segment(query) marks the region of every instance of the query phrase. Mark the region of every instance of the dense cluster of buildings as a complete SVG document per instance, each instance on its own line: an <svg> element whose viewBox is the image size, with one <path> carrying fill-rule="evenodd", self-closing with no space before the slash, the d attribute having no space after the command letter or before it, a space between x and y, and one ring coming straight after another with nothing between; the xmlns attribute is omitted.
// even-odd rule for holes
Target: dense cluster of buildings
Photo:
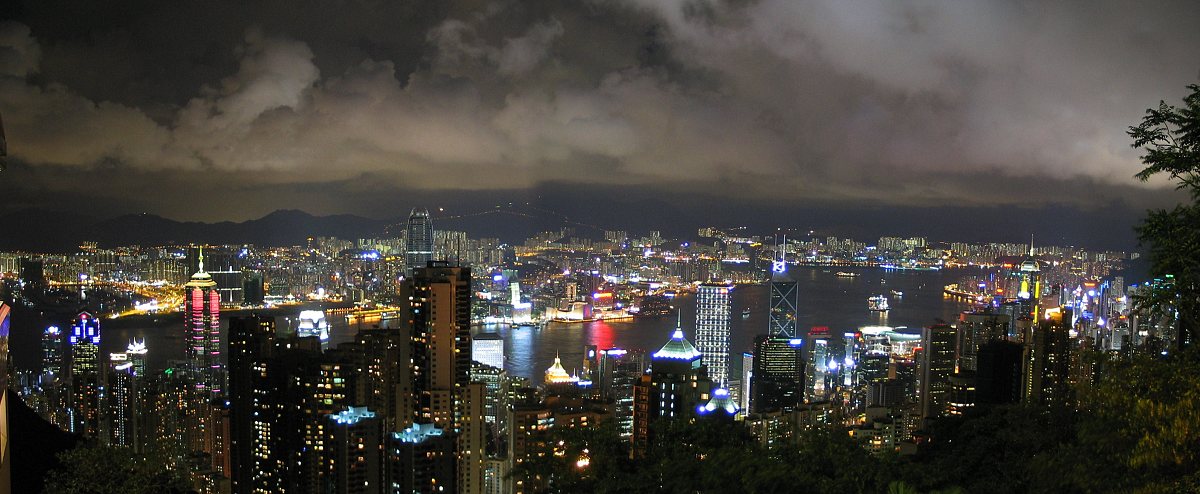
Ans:
<svg viewBox="0 0 1200 494"><path fill-rule="evenodd" d="M79 312L70 327L46 327L41 344L43 367L36 377L24 376L26 400L49 421L69 431L140 452L158 452L189 473L199 491L245 493L536 492L548 483L529 462L566 450L548 439L553 431L609 422L639 455L651 447L657 423L675 420L738 420L766 445L790 442L806 427L845 426L872 451L891 451L918 444L928 420L978 407L1020 402L1069 407L1073 391L1096 379L1084 351L1161 351L1172 346L1169 320L1138 321L1129 311L1129 293L1138 289L1104 277L1125 254L1025 246L1016 258L1008 244L933 246L923 238L881 238L874 247L842 239L773 240L702 229L696 241L669 241L657 232L636 240L619 231L605 232L603 240L576 239L569 230L542 233L517 246L433 229L428 212L414 209L401 238L351 241L315 237L305 246L282 248L240 246L101 249L92 243L71 256L1 256L7 270L20 273L21 287L48 291L103 286L133 294L125 304L115 301L105 313ZM946 290L975 304L957 320L921 328L797 328L801 294L786 272L794 265L814 263L929 269L967 263L990 267ZM677 315L670 294L695 291L695 328L683 328L682 317L657 350L588 347L573 373L557 358L539 382L511 376L505 370L504 342L493 334L471 334L472 323L532 324L550 314L626 311L630 314ZM392 325L359 329L353 340L330 349L322 335L320 313L297 324L250 312L224 318L221 311L307 297L386 306ZM139 304L144 312L182 311L185 354L162 368L148 368L146 342L129 341L125 352L100 355L103 321ZM749 353L731 347L732 294L740 282L768 283L769 322ZM25 303L46 302L26 288ZM157 306L144 299L154 293L162 297Z"/></svg>

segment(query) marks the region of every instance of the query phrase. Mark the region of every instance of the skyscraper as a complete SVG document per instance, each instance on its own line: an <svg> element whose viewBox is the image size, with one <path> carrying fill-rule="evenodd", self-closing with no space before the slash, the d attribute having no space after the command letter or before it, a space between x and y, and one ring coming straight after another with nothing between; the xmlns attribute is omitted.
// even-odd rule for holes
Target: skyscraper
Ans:
<svg viewBox="0 0 1200 494"><path fill-rule="evenodd" d="M220 371L220 295L216 289L217 285L204 268L203 248L200 248L198 270L185 285L185 297L186 305L185 316L187 332L186 355L197 391L206 391L210 394L219 393L223 387L222 379L223 375Z"/></svg>
<svg viewBox="0 0 1200 494"><path fill-rule="evenodd" d="M803 398L806 403L812 403L826 401L832 389L831 375L829 365L832 353L830 348L831 336L827 327L811 328L806 338L804 354L806 358L804 376L804 393Z"/></svg>
<svg viewBox="0 0 1200 494"><path fill-rule="evenodd" d="M777 259L772 265L772 270L770 284L770 307L768 336L788 339L795 338L797 334L798 294L797 282L786 278L786 262Z"/></svg>
<svg viewBox="0 0 1200 494"><path fill-rule="evenodd" d="M1025 334L1022 361L1022 395L1026 403L1045 406L1066 406L1070 397L1069 373L1070 369L1070 341L1069 328L1071 316L1070 311L1049 311L1050 317L1026 329Z"/></svg>
<svg viewBox="0 0 1200 494"><path fill-rule="evenodd" d="M138 429L135 420L141 413L136 399L138 391L133 363L129 361L127 352L110 354L110 367L107 382L107 415L106 419L110 444L132 448L138 444Z"/></svg>
<svg viewBox="0 0 1200 494"><path fill-rule="evenodd" d="M1039 309L1041 290L1040 265L1034 256L1035 252L1032 239L1027 259L1019 266L1020 287L1017 295L1018 301L1022 308L1023 315L1031 317L1035 321L1040 319Z"/></svg>
<svg viewBox="0 0 1200 494"><path fill-rule="evenodd" d="M406 429L413 424L434 423L436 427L450 431L458 427L457 411L461 393L469 381L471 354L470 317L470 269L439 261L431 261L426 266L416 269L402 288L402 297L408 299L410 306L406 321L410 337L410 357L409 378L400 384L412 387L401 396L411 397L405 404L408 410L401 410L402 417L398 426Z"/></svg>
<svg viewBox="0 0 1200 494"><path fill-rule="evenodd" d="M43 332L42 341L43 374L49 376L49 379L62 378L63 364L63 336L59 326L50 326Z"/></svg>
<svg viewBox="0 0 1200 494"><path fill-rule="evenodd" d="M634 388L646 369L645 353L641 351L611 348L598 351L598 362L595 379L601 399L613 403L613 414L622 437L629 437L633 432Z"/></svg>
<svg viewBox="0 0 1200 494"><path fill-rule="evenodd" d="M406 251L406 264L410 271L425 267L429 261L433 260L434 238L430 214L426 208L415 208L411 210L407 228Z"/></svg>
<svg viewBox="0 0 1200 494"><path fill-rule="evenodd" d="M254 478L255 444L270 432L262 427L254 413L265 398L258 395L263 375L266 371L266 360L275 331L275 319L256 316L231 318L229 330L229 378L228 395L231 409L230 446L232 493L253 493Z"/></svg>
<svg viewBox="0 0 1200 494"><path fill-rule="evenodd" d="M923 350L919 364L919 389L922 418L930 418L942 415L948 402L951 385L950 379L955 369L954 361L957 332L954 327L944 324L938 324L922 329L922 338Z"/></svg>
<svg viewBox="0 0 1200 494"><path fill-rule="evenodd" d="M685 338L681 327L678 323L669 341L651 357L650 372L643 375L634 390L634 403L632 440L635 454L643 453L650 442L650 424L661 418L682 420L694 416L698 406L707 403L714 383L707 374L702 353Z"/></svg>
<svg viewBox="0 0 1200 494"><path fill-rule="evenodd" d="M750 389L751 397L750 401L751 413L792 410L802 401L800 393L803 374L803 361L800 340L779 338L760 334L755 340L755 354L752 362L753 368Z"/></svg>
<svg viewBox="0 0 1200 494"><path fill-rule="evenodd" d="M471 343L472 360L476 362L500 369L504 369L504 342L498 334L494 333L479 333L474 336Z"/></svg>
<svg viewBox="0 0 1200 494"><path fill-rule="evenodd" d="M99 433L100 381L99 356L99 346L101 341L99 320L87 312L81 312L73 325L69 340L71 351L71 359L70 376L71 388L68 411L71 416L71 432L95 437Z"/></svg>
<svg viewBox="0 0 1200 494"><path fill-rule="evenodd" d="M696 298L696 335L697 347L703 356L703 362L715 386L724 387L728 385L728 368L732 303L731 295L734 285L723 283L709 282L699 286Z"/></svg>
<svg viewBox="0 0 1200 494"><path fill-rule="evenodd" d="M348 407L340 413L327 415L329 434L324 464L329 467L329 492L337 494L376 494L386 492L383 480L383 446L381 425L375 413L363 407Z"/></svg>

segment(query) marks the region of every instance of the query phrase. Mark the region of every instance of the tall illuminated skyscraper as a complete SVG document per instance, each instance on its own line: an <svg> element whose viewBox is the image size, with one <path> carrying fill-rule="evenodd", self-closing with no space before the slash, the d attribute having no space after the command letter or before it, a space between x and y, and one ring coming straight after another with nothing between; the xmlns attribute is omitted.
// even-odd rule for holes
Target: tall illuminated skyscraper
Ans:
<svg viewBox="0 0 1200 494"><path fill-rule="evenodd" d="M99 320L87 312L81 312L73 325L69 340L71 351L71 363L70 372L71 390L69 402L69 412L71 416L71 432L95 437L99 430L99 400L100 396L99 361L100 329Z"/></svg>
<svg viewBox="0 0 1200 494"><path fill-rule="evenodd" d="M203 248L199 254L198 272L194 274L185 286L185 295L186 305L185 316L187 332L186 354L196 389L200 391L207 391L211 394L219 393L223 387L223 375L220 371L220 295L216 289L217 285L204 268Z"/></svg>
<svg viewBox="0 0 1200 494"><path fill-rule="evenodd" d="M472 347L471 352L473 361L477 362L500 369L504 369L504 342L498 334L494 333L479 333L474 336L472 340Z"/></svg>
<svg viewBox="0 0 1200 494"><path fill-rule="evenodd" d="M922 329L923 352L918 365L919 392L922 417L931 418L940 416L945 413L951 389L950 379L955 369L955 348L958 334L956 328L945 324L938 324Z"/></svg>
<svg viewBox="0 0 1200 494"><path fill-rule="evenodd" d="M728 386L728 369L733 285L724 283L709 282L700 285L696 297L696 335L697 347L703 356L703 362L714 385L720 387Z"/></svg>
<svg viewBox="0 0 1200 494"><path fill-rule="evenodd" d="M656 352L651 355L650 371L642 376L634 387L632 431L631 439L635 454L643 454L650 443L652 423L661 419L678 420L687 420L694 417L698 406L707 402L711 397L711 391L715 381L709 379L704 362L705 355L685 338L679 323L667 342Z"/></svg>
<svg viewBox="0 0 1200 494"><path fill-rule="evenodd" d="M58 326L50 326L43 332L42 341L43 374L48 376L47 378L51 380L63 377L63 359L64 355L63 346L63 337L62 332Z"/></svg>
<svg viewBox="0 0 1200 494"><path fill-rule="evenodd" d="M772 262L772 270L770 284L770 307L768 335L772 337L787 339L795 338L797 333L798 297L797 282L786 278L786 263L782 258Z"/></svg>
<svg viewBox="0 0 1200 494"><path fill-rule="evenodd" d="M413 208L410 214L407 228L406 251L406 263L409 271L425 267L429 261L433 260L434 238L432 224L428 210L424 208Z"/></svg>
<svg viewBox="0 0 1200 494"><path fill-rule="evenodd" d="M472 352L470 330L470 269L435 261L415 270L402 289L403 296L408 299L410 306L407 323L410 331L410 378L401 386L408 385L411 399L406 403L408 410L401 410L400 427L406 428L414 424L433 424L438 428L449 431L458 427L459 400L469 380Z"/></svg>
<svg viewBox="0 0 1200 494"><path fill-rule="evenodd" d="M1029 316L1035 321L1040 320L1039 307L1041 292L1040 265L1034 257L1035 253L1032 238L1027 259L1019 267L1020 287L1017 296L1025 315Z"/></svg>

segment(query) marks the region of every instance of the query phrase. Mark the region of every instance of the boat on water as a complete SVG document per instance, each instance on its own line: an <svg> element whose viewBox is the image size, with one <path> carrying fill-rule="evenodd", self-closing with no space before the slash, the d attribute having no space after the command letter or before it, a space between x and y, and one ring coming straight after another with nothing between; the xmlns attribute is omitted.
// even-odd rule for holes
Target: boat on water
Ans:
<svg viewBox="0 0 1200 494"><path fill-rule="evenodd" d="M859 275L859 273L850 272L838 271L838 272L834 274L838 277L851 278L860 276Z"/></svg>
<svg viewBox="0 0 1200 494"><path fill-rule="evenodd" d="M876 295L868 298L868 308L872 311L888 311L890 307L889 306L888 299L882 295Z"/></svg>
<svg viewBox="0 0 1200 494"><path fill-rule="evenodd" d="M903 297L903 295L904 295L902 291L895 290L891 290L891 294L896 297Z"/></svg>
<svg viewBox="0 0 1200 494"><path fill-rule="evenodd" d="M751 314L751 312L749 308L747 308L743 310L742 314L742 318L745 319L749 318Z"/></svg>

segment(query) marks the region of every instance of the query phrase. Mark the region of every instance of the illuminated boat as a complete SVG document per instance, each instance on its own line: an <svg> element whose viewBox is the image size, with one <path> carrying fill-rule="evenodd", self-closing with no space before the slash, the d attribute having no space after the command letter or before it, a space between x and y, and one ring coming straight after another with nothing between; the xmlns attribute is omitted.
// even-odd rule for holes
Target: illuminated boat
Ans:
<svg viewBox="0 0 1200 494"><path fill-rule="evenodd" d="M885 296L881 295L877 295L872 297L868 298L868 304L869 310L874 311L888 311L890 307L889 306L888 300Z"/></svg>

